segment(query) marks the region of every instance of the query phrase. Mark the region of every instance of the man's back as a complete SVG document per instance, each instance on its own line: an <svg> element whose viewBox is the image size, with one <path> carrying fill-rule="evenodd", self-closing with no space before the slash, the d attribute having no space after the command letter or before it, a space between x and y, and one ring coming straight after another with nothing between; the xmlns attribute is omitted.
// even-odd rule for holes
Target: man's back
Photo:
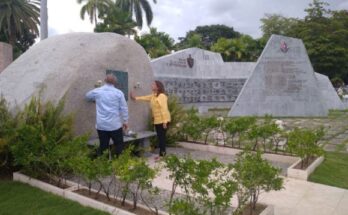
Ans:
<svg viewBox="0 0 348 215"><path fill-rule="evenodd" d="M96 102L96 128L99 130L109 131L116 130L122 127L122 124L128 122L128 109L126 101L123 93L110 84L106 84L103 86L90 91L86 94L86 98Z"/></svg>

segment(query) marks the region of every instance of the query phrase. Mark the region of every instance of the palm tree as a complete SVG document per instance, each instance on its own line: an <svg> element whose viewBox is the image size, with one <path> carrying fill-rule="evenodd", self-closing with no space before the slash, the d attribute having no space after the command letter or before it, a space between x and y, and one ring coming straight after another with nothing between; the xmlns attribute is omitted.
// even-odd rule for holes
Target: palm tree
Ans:
<svg viewBox="0 0 348 215"><path fill-rule="evenodd" d="M4 31L9 39L9 43L14 47L17 37L23 33L25 29L26 29L38 36L39 32L38 25L40 24L39 15L40 11L39 7L40 3L38 0L34 0L30 1L26 0L0 0L0 30Z"/></svg>
<svg viewBox="0 0 348 215"><path fill-rule="evenodd" d="M80 13L81 19L85 20L84 19L86 12L89 16L91 24L92 23L94 22L96 26L97 24L97 18L98 18L100 14L106 13L106 12L110 6L113 2L110 0L78 0L76 1L80 4L84 2L85 2L85 4L81 9Z"/></svg>
<svg viewBox="0 0 348 215"><path fill-rule="evenodd" d="M129 36L132 35L136 34L136 30L134 28L137 26L128 12L123 11L114 4L112 4L108 11L104 14L103 13L100 17L103 21L102 23L98 23L93 31L98 32L111 32Z"/></svg>
<svg viewBox="0 0 348 215"><path fill-rule="evenodd" d="M40 23L41 21L40 28L40 39L43 40L47 38L48 36L48 22L47 5L47 0L41 0L40 5Z"/></svg>
<svg viewBox="0 0 348 215"><path fill-rule="evenodd" d="M143 25L143 20L142 18L143 14L143 10L145 13L148 26L151 24L153 17L151 6L148 1L149 0L116 0L116 4L123 10L129 12L132 17L134 13L135 15L136 20L138 28L141 29ZM158 2L155 0L153 0L154 4Z"/></svg>

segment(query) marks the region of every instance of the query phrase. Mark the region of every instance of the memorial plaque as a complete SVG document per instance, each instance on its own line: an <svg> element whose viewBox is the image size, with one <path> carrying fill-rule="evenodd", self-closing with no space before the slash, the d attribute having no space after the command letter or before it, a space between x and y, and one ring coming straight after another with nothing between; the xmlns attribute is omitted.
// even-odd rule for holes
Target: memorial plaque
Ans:
<svg viewBox="0 0 348 215"><path fill-rule="evenodd" d="M106 74L112 74L117 78L117 82L115 86L117 88L123 92L125 97L126 101L128 101L128 73L123 71L115 70L106 70Z"/></svg>

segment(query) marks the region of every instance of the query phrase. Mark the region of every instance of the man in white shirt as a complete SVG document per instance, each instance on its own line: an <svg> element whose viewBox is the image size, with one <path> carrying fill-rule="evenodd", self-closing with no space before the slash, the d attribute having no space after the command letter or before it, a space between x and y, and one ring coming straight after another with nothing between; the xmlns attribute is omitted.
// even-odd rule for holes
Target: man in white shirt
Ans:
<svg viewBox="0 0 348 215"><path fill-rule="evenodd" d="M126 129L128 128L128 107L123 92L118 89L114 86L117 81L116 77L112 74L108 74L105 79L105 84L100 87L87 92L86 97L88 101L96 101L96 127L100 143L97 153L99 155L101 155L103 151L109 147L109 142L111 138L113 141L116 155L121 154L124 146L123 139L123 128Z"/></svg>

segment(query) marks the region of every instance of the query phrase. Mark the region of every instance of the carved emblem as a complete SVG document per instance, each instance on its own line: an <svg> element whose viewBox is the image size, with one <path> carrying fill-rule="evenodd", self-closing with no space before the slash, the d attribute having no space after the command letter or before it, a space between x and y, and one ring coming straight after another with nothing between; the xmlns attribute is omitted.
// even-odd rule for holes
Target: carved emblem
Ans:
<svg viewBox="0 0 348 215"><path fill-rule="evenodd" d="M187 57L187 62L189 67L192 68L194 64L194 60L191 56L191 55L190 53L188 59Z"/></svg>
<svg viewBox="0 0 348 215"><path fill-rule="evenodd" d="M285 41L282 41L280 45L280 50L284 53L286 53L289 49L289 48L286 43Z"/></svg>

